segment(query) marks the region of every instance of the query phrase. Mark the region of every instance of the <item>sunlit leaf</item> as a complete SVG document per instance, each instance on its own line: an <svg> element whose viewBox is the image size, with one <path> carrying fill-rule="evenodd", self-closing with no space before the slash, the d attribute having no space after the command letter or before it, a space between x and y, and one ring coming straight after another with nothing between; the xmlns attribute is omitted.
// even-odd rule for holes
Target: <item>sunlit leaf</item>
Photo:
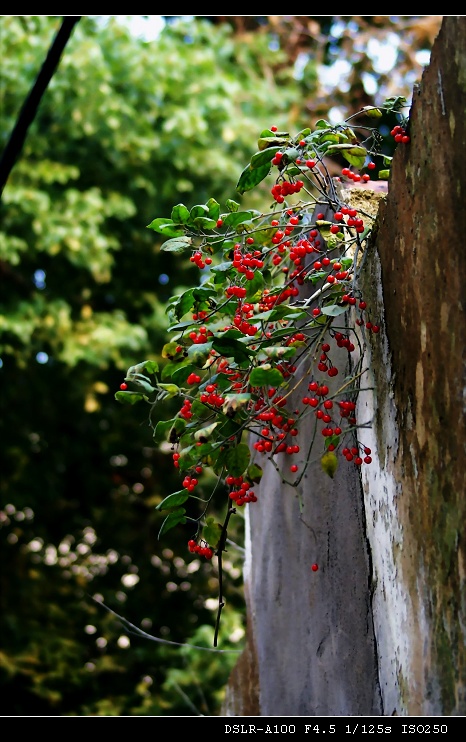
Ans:
<svg viewBox="0 0 466 742"><path fill-rule="evenodd" d="M181 392L180 388L176 385L175 384L171 384L159 383L158 388L165 392L167 397L172 397L177 396L182 393Z"/></svg>
<svg viewBox="0 0 466 742"><path fill-rule="evenodd" d="M174 206L171 213L171 218L173 222L182 224L186 224L190 217L190 213L187 207L183 204L179 204Z"/></svg>
<svg viewBox="0 0 466 742"><path fill-rule="evenodd" d="M321 466L323 470L326 474L332 478L334 477L338 464L337 457L333 451L327 451L321 458Z"/></svg>
<svg viewBox="0 0 466 742"><path fill-rule="evenodd" d="M359 169L364 166L367 155L367 150L362 146L350 144L333 144L329 146L327 151L329 155L336 154L341 154L350 164Z"/></svg>
<svg viewBox="0 0 466 742"><path fill-rule="evenodd" d="M173 238L165 242L161 246L161 250L168 252L178 253L182 253L186 251L191 248L192 242L192 238L187 236Z"/></svg>
<svg viewBox="0 0 466 742"><path fill-rule="evenodd" d="M268 386L275 387L280 386L284 380L283 376L279 370L272 367L267 368L265 366L258 367L253 370L250 375L250 382L251 386L256 387Z"/></svg>
<svg viewBox="0 0 466 742"><path fill-rule="evenodd" d="M207 442L210 438L218 425L218 421L208 426L203 427L198 430L194 432L194 438L196 441Z"/></svg>
<svg viewBox="0 0 466 742"><path fill-rule="evenodd" d="M237 202L231 199L227 199L226 204L226 206L229 212L236 212L240 208L240 204Z"/></svg>
<svg viewBox="0 0 466 742"><path fill-rule="evenodd" d="M248 301L258 300L262 295L265 283L264 281L264 277L260 270L256 269L254 272L254 278L248 281L246 285L247 292L246 297Z"/></svg>
<svg viewBox="0 0 466 742"><path fill-rule="evenodd" d="M174 238L183 236L185 233L185 229L181 226L177 226L172 220L164 218L155 218L146 228L151 229L165 236Z"/></svg>
<svg viewBox="0 0 466 742"><path fill-rule="evenodd" d="M208 207L208 217L216 222L218 220L220 213L220 204L214 198L210 198L205 205Z"/></svg>
<svg viewBox="0 0 466 742"><path fill-rule="evenodd" d="M117 391L115 394L115 399L120 402L124 404L128 404L133 405L140 401L148 399L147 396L142 394L143 393L128 391Z"/></svg>
<svg viewBox="0 0 466 742"><path fill-rule="evenodd" d="M327 316L335 317L345 313L347 311L347 307L343 306L335 305L330 305L326 306L321 306L321 313Z"/></svg>

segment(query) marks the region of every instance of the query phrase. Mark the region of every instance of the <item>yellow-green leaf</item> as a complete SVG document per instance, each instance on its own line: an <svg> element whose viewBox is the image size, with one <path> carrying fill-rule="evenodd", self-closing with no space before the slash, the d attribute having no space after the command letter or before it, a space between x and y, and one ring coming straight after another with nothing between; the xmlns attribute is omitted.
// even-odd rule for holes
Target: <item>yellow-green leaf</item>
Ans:
<svg viewBox="0 0 466 742"><path fill-rule="evenodd" d="M321 465L324 472L333 479L338 465L338 461L336 456L333 451L328 451L322 456L321 461Z"/></svg>

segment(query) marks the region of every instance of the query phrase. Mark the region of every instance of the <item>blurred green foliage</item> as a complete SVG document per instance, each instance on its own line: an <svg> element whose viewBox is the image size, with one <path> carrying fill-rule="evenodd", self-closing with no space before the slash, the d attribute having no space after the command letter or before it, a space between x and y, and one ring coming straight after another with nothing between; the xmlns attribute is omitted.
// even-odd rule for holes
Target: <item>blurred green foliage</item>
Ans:
<svg viewBox="0 0 466 742"><path fill-rule="evenodd" d="M181 201L189 207L213 197L222 203L233 195L240 171L255 149L256 132L278 122L281 128L306 125L309 96L317 95L317 58L307 57L304 74L299 75L279 33L271 27L239 35L230 23L172 17L155 41L145 42L113 17L83 16L74 30L2 195L0 242L0 341L2 472L0 487L0 684L3 715L218 715L226 681L238 655L165 645L132 635L98 600L151 635L172 641L212 647L218 580L214 564L194 559L185 545L191 534L169 533L161 545L156 538L163 516L155 510L177 478L169 451L152 444L145 412L119 406L113 397L127 367L142 357L157 359L166 338L165 304L170 296L192 283L197 269L186 259L160 252L156 234L146 226ZM1 16L0 145L3 149L61 22L61 16ZM232 545L225 564L225 605L218 648L240 650L244 633L241 550Z"/></svg>

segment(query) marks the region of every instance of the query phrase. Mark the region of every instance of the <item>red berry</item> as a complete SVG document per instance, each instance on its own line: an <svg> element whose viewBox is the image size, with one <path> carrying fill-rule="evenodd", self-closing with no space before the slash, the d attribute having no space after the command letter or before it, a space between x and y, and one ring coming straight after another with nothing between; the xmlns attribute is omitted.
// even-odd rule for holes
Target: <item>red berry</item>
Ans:
<svg viewBox="0 0 466 742"><path fill-rule="evenodd" d="M312 571L316 572L319 569L318 564L314 563L311 567Z"/></svg>
<svg viewBox="0 0 466 742"><path fill-rule="evenodd" d="M120 384L120 390L124 391L127 390L127 384L123 382L123 383Z"/></svg>
<svg viewBox="0 0 466 742"><path fill-rule="evenodd" d="M290 467L290 471L294 473L298 471L298 466L295 464L294 464Z"/></svg>

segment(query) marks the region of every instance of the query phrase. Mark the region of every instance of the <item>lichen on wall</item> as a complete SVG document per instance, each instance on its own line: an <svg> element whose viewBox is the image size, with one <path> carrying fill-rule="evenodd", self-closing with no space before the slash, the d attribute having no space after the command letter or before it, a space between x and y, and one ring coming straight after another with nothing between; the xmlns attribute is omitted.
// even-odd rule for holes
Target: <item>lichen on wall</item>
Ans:
<svg viewBox="0 0 466 742"><path fill-rule="evenodd" d="M410 112L410 144L395 153L387 200L380 207L377 236L370 255L365 290L366 299L381 316L385 344L380 347L380 337L367 348L375 393L359 398L374 418L372 437L378 460L377 467L363 473L366 508L376 583L373 602L382 689L386 706L395 703L398 713L450 715L465 713L465 643L466 612L464 554L465 486L464 473L465 434L463 401L465 332L464 315L465 254L462 237L466 226L464 204L466 180L461 155L466 149L464 114L466 59L466 18L449 16L444 21ZM381 522L389 509L390 518L384 526ZM390 560L388 542L394 552Z"/></svg>

